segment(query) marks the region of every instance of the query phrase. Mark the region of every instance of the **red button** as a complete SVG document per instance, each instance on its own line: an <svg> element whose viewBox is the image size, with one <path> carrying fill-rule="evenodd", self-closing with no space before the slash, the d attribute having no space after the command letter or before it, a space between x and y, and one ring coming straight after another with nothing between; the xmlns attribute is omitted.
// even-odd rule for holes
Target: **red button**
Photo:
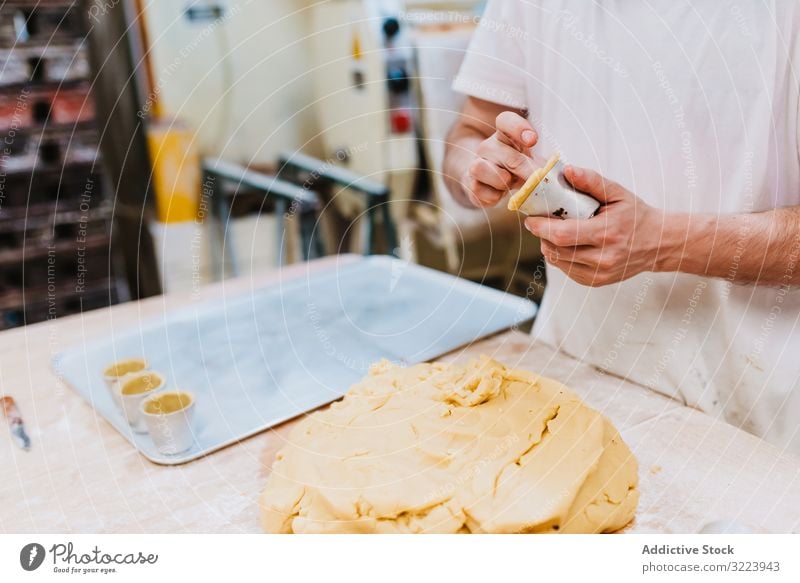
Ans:
<svg viewBox="0 0 800 583"><path fill-rule="evenodd" d="M412 119L411 112L405 108L401 110L393 110L390 115L391 129L392 133L401 134L410 132L412 128Z"/></svg>

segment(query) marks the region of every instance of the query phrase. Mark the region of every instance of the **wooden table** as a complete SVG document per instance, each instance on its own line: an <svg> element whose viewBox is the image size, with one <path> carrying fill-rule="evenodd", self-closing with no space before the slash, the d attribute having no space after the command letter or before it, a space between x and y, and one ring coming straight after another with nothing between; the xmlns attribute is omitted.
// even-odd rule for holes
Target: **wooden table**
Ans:
<svg viewBox="0 0 800 583"><path fill-rule="evenodd" d="M160 315L191 302L246 293L250 289L326 267L348 258L330 258L307 264L293 266L255 278L229 281L200 289L195 295L167 295L0 333L0 391L16 398L34 445L27 453L14 446L4 427L0 427L0 531L8 533L57 532L259 532L257 498L266 481L272 459L291 429L292 421L187 465L172 467L157 466L144 458L69 387L58 380L50 365L51 356L65 348ZM639 459L642 496L636 520L628 532L695 532L712 519L731 518L768 532L800 531L800 459L780 453L776 448L723 422L624 380L606 375L523 334L509 331L456 351L445 360L463 360L486 352L506 364L537 371L568 384L591 405L609 415Z"/></svg>

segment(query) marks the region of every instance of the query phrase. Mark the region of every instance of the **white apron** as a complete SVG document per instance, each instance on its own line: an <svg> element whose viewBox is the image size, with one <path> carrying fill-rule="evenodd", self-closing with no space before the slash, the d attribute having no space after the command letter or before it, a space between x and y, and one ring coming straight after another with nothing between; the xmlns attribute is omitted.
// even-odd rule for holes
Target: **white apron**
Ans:
<svg viewBox="0 0 800 583"><path fill-rule="evenodd" d="M526 106L541 138L536 151L545 157L557 149L569 163L592 168L627 187L649 204L671 211L718 213L752 212L800 203L800 159L798 129L800 58L800 3L789 0L749 1L689 0L660 1L506 0L490 2L453 88L470 95L515 107ZM800 455L800 292L797 288L759 287L682 274L641 274L621 284L591 289L571 281L559 270L548 266L548 283L534 335L585 361L679 399ZM731 271L744 248L731 249ZM797 241L797 270L800 266L800 237Z"/></svg>

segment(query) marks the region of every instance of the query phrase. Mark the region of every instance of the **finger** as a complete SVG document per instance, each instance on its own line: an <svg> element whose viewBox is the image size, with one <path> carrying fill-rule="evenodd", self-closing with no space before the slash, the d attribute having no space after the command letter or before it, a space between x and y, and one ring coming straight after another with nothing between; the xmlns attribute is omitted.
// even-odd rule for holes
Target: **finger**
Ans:
<svg viewBox="0 0 800 583"><path fill-rule="evenodd" d="M511 111L506 111L499 114L496 119L496 128L499 133L503 135L505 141L519 150L524 151L533 147L538 142L538 135L530 123L526 119Z"/></svg>
<svg viewBox="0 0 800 583"><path fill-rule="evenodd" d="M627 191L617 183L607 179L594 170L572 166L566 166L564 172L565 177L575 188L590 195L602 203L607 203L623 199L627 195Z"/></svg>
<svg viewBox="0 0 800 583"><path fill-rule="evenodd" d="M496 165L483 158L478 158L471 163L469 171L470 176L479 182L487 185L504 192L508 190L514 182L514 178L510 172L504 168Z"/></svg>
<svg viewBox="0 0 800 583"><path fill-rule="evenodd" d="M561 254L561 248L558 247L542 239L540 248L543 257L548 264L555 266L559 266L559 263L563 261ZM566 262L563 262L562 265L566 265Z"/></svg>
<svg viewBox="0 0 800 583"><path fill-rule="evenodd" d="M595 247L588 246L566 247L558 247L543 239L541 245L542 254L547 258L552 258L549 262L554 264L558 262L573 263L589 266L597 266L599 261L600 251Z"/></svg>
<svg viewBox="0 0 800 583"><path fill-rule="evenodd" d="M599 287L613 283L619 279L608 275L599 270L595 267L567 261L559 258L555 263L549 262L552 266L560 270L571 279L582 285L593 287Z"/></svg>
<svg viewBox="0 0 800 583"><path fill-rule="evenodd" d="M594 246L602 244L605 227L605 221L595 221L591 219L583 220L574 219L566 220L544 217L529 217L525 219L525 227L534 235L553 244L558 247L563 247L589 245Z"/></svg>
<svg viewBox="0 0 800 583"><path fill-rule="evenodd" d="M528 156L518 151L513 147L501 142L496 139L483 141L478 149L477 154L481 157L496 165L505 169L511 174L525 181L537 168L535 162Z"/></svg>
<svg viewBox="0 0 800 583"><path fill-rule="evenodd" d="M467 194L470 200L477 208L483 208L495 206L502 198L505 194L505 191L498 190L479 182L471 178Z"/></svg>

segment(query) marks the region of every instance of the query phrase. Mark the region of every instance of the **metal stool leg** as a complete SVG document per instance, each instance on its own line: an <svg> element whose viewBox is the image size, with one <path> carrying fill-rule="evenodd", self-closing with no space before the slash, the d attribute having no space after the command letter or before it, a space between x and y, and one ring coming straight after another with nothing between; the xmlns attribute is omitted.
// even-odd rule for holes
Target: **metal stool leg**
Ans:
<svg viewBox="0 0 800 583"><path fill-rule="evenodd" d="M221 267L221 280L225 276L225 260L227 257L228 269L229 273L234 277L239 275L238 265L237 263L232 232L230 228L231 218L231 204L227 204L223 196L218 196L218 219L221 225L220 234L222 238L221 244L222 246L222 257L223 261Z"/></svg>
<svg viewBox="0 0 800 583"><path fill-rule="evenodd" d="M276 265L279 267L283 266L285 262L286 228L286 213L287 205L285 199L275 199L275 215L277 223L276 228L277 243L276 256Z"/></svg>
<svg viewBox="0 0 800 583"><path fill-rule="evenodd" d="M381 204L381 209L384 231L385 229L385 238L387 246L387 254L399 256L400 252L399 252L397 236L395 226L390 215L389 203L388 199Z"/></svg>
<svg viewBox="0 0 800 583"><path fill-rule="evenodd" d="M212 185L211 189L216 200L213 206L216 212L220 227L219 231L222 238L222 262L227 257L230 264L230 273L235 276L239 274L232 234L231 224L233 198L225 196L223 186L225 182L236 185L237 189L243 186L257 191L265 197L275 201L275 213L279 222L276 231L278 249L276 262L280 267L284 262L284 251L286 235L285 216L290 204L301 213L312 213L319 208L319 195L314 191L305 189L271 175L249 169L238 164L206 158L203 162L203 174L207 183ZM224 275L224 264L220 270L220 280Z"/></svg>
<svg viewBox="0 0 800 583"><path fill-rule="evenodd" d="M299 225L301 248L301 252L304 260L318 258L324 256L324 250L322 246L322 238L317 225L315 212L303 211L299 213Z"/></svg>

